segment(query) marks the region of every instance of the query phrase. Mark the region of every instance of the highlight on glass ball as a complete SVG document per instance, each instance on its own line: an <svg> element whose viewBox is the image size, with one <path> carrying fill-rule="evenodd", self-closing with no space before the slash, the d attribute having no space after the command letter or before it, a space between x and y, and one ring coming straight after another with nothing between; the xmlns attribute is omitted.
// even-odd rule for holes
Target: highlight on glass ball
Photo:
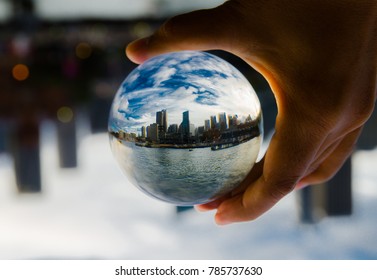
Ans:
<svg viewBox="0 0 377 280"><path fill-rule="evenodd" d="M239 71L226 61L209 53L202 52L184 51L157 56L145 62L132 71L121 85L113 101L108 124L111 149L121 168L132 183L151 196L164 201L183 206L207 203L231 191L241 183L252 168L258 156L263 136L262 117L260 102L253 88L247 80Z"/></svg>

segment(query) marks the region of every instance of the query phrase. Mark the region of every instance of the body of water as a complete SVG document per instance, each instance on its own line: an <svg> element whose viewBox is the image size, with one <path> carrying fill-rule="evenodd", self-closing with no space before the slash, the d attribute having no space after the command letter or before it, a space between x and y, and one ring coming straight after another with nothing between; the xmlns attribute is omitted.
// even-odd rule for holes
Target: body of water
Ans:
<svg viewBox="0 0 377 280"><path fill-rule="evenodd" d="M240 183L249 172L257 158L261 140L260 136L236 146L224 149L213 151L209 148L182 149L162 148L149 148L136 146L133 142L121 141L111 135L110 140L113 152L120 165L130 180L132 182L148 194L159 199L179 205L191 205L204 203L230 191Z"/></svg>

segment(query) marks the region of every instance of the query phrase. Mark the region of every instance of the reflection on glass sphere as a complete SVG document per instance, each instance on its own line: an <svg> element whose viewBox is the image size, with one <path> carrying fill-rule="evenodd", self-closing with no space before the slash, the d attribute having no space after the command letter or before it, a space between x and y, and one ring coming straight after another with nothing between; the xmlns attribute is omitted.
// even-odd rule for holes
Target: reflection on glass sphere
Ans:
<svg viewBox="0 0 377 280"><path fill-rule="evenodd" d="M263 135L261 107L257 96L251 85L241 73L226 61L208 53L187 51L167 54L152 58L133 70L120 87L113 102L109 119L109 128L110 142L113 153L129 180L148 194L158 199L180 205L190 205L206 203L234 189L247 175L257 159Z"/></svg>

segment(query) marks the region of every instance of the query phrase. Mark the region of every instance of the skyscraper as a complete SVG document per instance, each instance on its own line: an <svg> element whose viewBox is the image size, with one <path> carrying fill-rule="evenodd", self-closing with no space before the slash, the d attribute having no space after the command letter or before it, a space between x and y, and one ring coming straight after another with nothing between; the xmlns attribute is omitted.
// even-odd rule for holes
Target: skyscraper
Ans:
<svg viewBox="0 0 377 280"><path fill-rule="evenodd" d="M217 126L216 116L212 116L210 117L211 125L211 129L215 129Z"/></svg>
<svg viewBox="0 0 377 280"><path fill-rule="evenodd" d="M167 111L165 110L160 111L156 112L156 123L158 126L158 128L160 136L165 135L165 134L167 131Z"/></svg>
<svg viewBox="0 0 377 280"><path fill-rule="evenodd" d="M187 141L189 139L190 135L190 126L189 115L189 111L185 111L184 113L183 111L183 119L181 125L181 131L183 138L184 141Z"/></svg>
<svg viewBox="0 0 377 280"><path fill-rule="evenodd" d="M147 127L143 126L141 128L141 136L142 138L146 138L146 128Z"/></svg>
<svg viewBox="0 0 377 280"><path fill-rule="evenodd" d="M219 113L219 119L220 129L222 130L226 130L228 126L227 125L227 117L225 112L221 113Z"/></svg>
<svg viewBox="0 0 377 280"><path fill-rule="evenodd" d="M154 142L158 142L159 138L158 124L155 123L150 125L147 128L147 136L150 140Z"/></svg>
<svg viewBox="0 0 377 280"><path fill-rule="evenodd" d="M228 117L229 121L229 128L236 128L238 124L238 116L236 115L231 115Z"/></svg>
<svg viewBox="0 0 377 280"><path fill-rule="evenodd" d="M211 128L210 124L210 120L205 120L204 127L204 131L207 131Z"/></svg>
<svg viewBox="0 0 377 280"><path fill-rule="evenodd" d="M178 133L178 125L176 124L171 124L168 129L168 133L172 134L177 133Z"/></svg>

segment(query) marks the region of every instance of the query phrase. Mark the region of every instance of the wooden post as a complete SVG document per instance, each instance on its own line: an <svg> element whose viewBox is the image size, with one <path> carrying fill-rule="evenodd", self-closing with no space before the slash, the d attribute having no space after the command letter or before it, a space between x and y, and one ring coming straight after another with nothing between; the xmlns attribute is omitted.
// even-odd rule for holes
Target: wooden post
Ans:
<svg viewBox="0 0 377 280"><path fill-rule="evenodd" d="M76 128L76 124L74 116L70 121L66 122L62 122L58 121L57 124L57 130L58 146L59 158L60 168L73 168L77 167L77 151Z"/></svg>
<svg viewBox="0 0 377 280"><path fill-rule="evenodd" d="M39 124L35 116L26 114L18 123L15 128L13 135L13 145L12 152L14 160L14 165L16 181L19 192L41 192L41 176L40 157Z"/></svg>

